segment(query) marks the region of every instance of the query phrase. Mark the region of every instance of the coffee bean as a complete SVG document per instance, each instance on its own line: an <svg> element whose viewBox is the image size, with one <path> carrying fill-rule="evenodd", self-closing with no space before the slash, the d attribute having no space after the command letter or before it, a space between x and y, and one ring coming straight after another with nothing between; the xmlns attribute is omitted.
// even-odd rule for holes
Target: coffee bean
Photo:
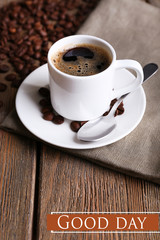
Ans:
<svg viewBox="0 0 160 240"><path fill-rule="evenodd" d="M107 116L109 113L109 111L106 111L103 115L103 116Z"/></svg>
<svg viewBox="0 0 160 240"><path fill-rule="evenodd" d="M18 72L22 70L24 67L24 63L22 62L18 62L20 63L14 63L14 65L15 67Z"/></svg>
<svg viewBox="0 0 160 240"><path fill-rule="evenodd" d="M2 108L3 107L3 103L0 99L0 108Z"/></svg>
<svg viewBox="0 0 160 240"><path fill-rule="evenodd" d="M41 57L41 53L39 52L35 52L34 57L35 59L39 59Z"/></svg>
<svg viewBox="0 0 160 240"><path fill-rule="evenodd" d="M43 114L47 112L52 112L53 110L52 106L47 106L43 107L41 111Z"/></svg>
<svg viewBox="0 0 160 240"><path fill-rule="evenodd" d="M5 73L9 71L9 66L5 64L0 64L0 73Z"/></svg>
<svg viewBox="0 0 160 240"><path fill-rule="evenodd" d="M118 107L118 110L123 111L124 110L123 103L122 101Z"/></svg>
<svg viewBox="0 0 160 240"><path fill-rule="evenodd" d="M63 28L61 27L57 27L55 28L56 32L62 32L63 30Z"/></svg>
<svg viewBox="0 0 160 240"><path fill-rule="evenodd" d="M29 48L27 52L30 57L32 57L34 54L34 50L32 45L30 46L29 47Z"/></svg>
<svg viewBox="0 0 160 240"><path fill-rule="evenodd" d="M77 132L79 131L77 130L79 130L81 126L80 122L76 121L72 121L70 125L70 126L72 130L72 131Z"/></svg>
<svg viewBox="0 0 160 240"><path fill-rule="evenodd" d="M80 123L81 127L86 123L88 122L86 121L81 121Z"/></svg>
<svg viewBox="0 0 160 240"><path fill-rule="evenodd" d="M123 110L121 110L117 109L118 113L118 115L122 115L124 112L124 107Z"/></svg>
<svg viewBox="0 0 160 240"><path fill-rule="evenodd" d="M17 57L21 57L27 52L28 48L27 46L23 44L24 45L19 46L15 54L16 54Z"/></svg>
<svg viewBox="0 0 160 240"><path fill-rule="evenodd" d="M15 81L13 80L17 79L17 75L15 73L11 73L7 75L6 74L5 79L8 81Z"/></svg>
<svg viewBox="0 0 160 240"><path fill-rule="evenodd" d="M35 51L39 51L41 49L41 45L42 44L38 43L34 46Z"/></svg>
<svg viewBox="0 0 160 240"><path fill-rule="evenodd" d="M16 28L14 27L10 27L9 30L10 33L16 33Z"/></svg>
<svg viewBox="0 0 160 240"><path fill-rule="evenodd" d="M3 46L1 40L0 41L0 53L8 54L9 50L10 50L9 47L5 46L6 44L5 42Z"/></svg>
<svg viewBox="0 0 160 240"><path fill-rule="evenodd" d="M68 30L69 29L73 27L73 23L71 22L67 22L65 26Z"/></svg>
<svg viewBox="0 0 160 240"><path fill-rule="evenodd" d="M114 115L116 117L118 115L120 115L124 113L124 109L123 102L121 102L119 106L117 108ZM113 99L110 104L110 109L103 114L103 116L107 116L115 103L117 102L117 99Z"/></svg>
<svg viewBox="0 0 160 240"><path fill-rule="evenodd" d="M116 114L119 115L123 114L124 112L124 106L122 101L121 104L118 106Z"/></svg>
<svg viewBox="0 0 160 240"><path fill-rule="evenodd" d="M29 67L26 65L20 72L21 77L24 78L31 72L31 67Z"/></svg>
<svg viewBox="0 0 160 240"><path fill-rule="evenodd" d="M41 60L42 63L46 63L47 61L47 57L45 56L41 56L40 60Z"/></svg>
<svg viewBox="0 0 160 240"><path fill-rule="evenodd" d="M60 24L58 25L65 26L66 22L65 20L60 20L59 23ZM61 16L62 18L62 15Z"/></svg>
<svg viewBox="0 0 160 240"><path fill-rule="evenodd" d="M41 99L39 103L40 105L40 106L44 107L49 106L51 106L50 100L45 98L46 99Z"/></svg>
<svg viewBox="0 0 160 240"><path fill-rule="evenodd" d="M7 55L3 53L1 53L0 56L0 60L5 60L7 57Z"/></svg>
<svg viewBox="0 0 160 240"><path fill-rule="evenodd" d="M40 30L40 35L43 37L47 36L47 32L44 30Z"/></svg>
<svg viewBox="0 0 160 240"><path fill-rule="evenodd" d="M54 117L54 113L49 111L50 112L45 112L43 115L43 119L47 120L48 121L52 121Z"/></svg>
<svg viewBox="0 0 160 240"><path fill-rule="evenodd" d="M0 92L4 92L7 88L7 85L2 83L0 83Z"/></svg>
<svg viewBox="0 0 160 240"><path fill-rule="evenodd" d="M50 92L49 89L43 87L39 89L39 93L44 97L46 97L50 96Z"/></svg>
<svg viewBox="0 0 160 240"><path fill-rule="evenodd" d="M23 80L17 79L16 79L12 81L11 87L16 88L17 88L21 85L22 81Z"/></svg>
<svg viewBox="0 0 160 240"><path fill-rule="evenodd" d="M110 104L110 106L113 106L117 101L117 99L113 99Z"/></svg>
<svg viewBox="0 0 160 240"><path fill-rule="evenodd" d="M25 61L29 62L31 59L27 54L26 54L22 56L22 59Z"/></svg>
<svg viewBox="0 0 160 240"><path fill-rule="evenodd" d="M118 114L118 109L116 109L114 116L115 118Z"/></svg>
<svg viewBox="0 0 160 240"><path fill-rule="evenodd" d="M53 123L54 123L58 125L62 124L64 122L64 118L62 116L58 115L56 116L54 116L53 121L52 119Z"/></svg>
<svg viewBox="0 0 160 240"><path fill-rule="evenodd" d="M41 30L43 27L40 21L39 21L35 23L34 26L35 30Z"/></svg>
<svg viewBox="0 0 160 240"><path fill-rule="evenodd" d="M30 70L29 68L30 72L34 71L37 67L36 65L34 65L30 66Z"/></svg>

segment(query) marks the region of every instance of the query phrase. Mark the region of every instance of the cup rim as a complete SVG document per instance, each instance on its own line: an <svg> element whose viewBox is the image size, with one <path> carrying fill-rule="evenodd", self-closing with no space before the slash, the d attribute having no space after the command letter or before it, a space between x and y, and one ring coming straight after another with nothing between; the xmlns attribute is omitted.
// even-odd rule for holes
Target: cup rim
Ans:
<svg viewBox="0 0 160 240"><path fill-rule="evenodd" d="M116 58L116 53L114 49L111 44L106 41L103 39L95 36L89 35L84 35L78 34L80 35L71 35L63 38L54 43L53 44L50 48L47 55L48 64L52 67L55 71L63 76L73 78L78 80L79 79L85 79L94 78L103 74L110 69L114 62L115 62ZM61 71L55 67L51 60L51 55L53 50L52 50L55 45L61 41L68 40L66 39L73 38L77 38L77 37L90 39L94 39L100 42L101 42L108 47L112 55L112 60L110 65L106 69L99 73L91 75L85 76L81 76L71 75L67 73ZM65 44L64 45L65 47Z"/></svg>

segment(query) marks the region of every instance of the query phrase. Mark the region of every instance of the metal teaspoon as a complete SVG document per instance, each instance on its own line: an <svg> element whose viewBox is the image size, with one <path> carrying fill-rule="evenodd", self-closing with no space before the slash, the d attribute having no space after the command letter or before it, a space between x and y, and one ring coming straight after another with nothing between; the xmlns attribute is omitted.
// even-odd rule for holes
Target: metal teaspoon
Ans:
<svg viewBox="0 0 160 240"><path fill-rule="evenodd" d="M77 134L77 138L80 140L85 141L96 141L100 140L104 138L114 130L117 126L116 120L114 116L116 110L120 103L131 93L127 93L119 98L117 102L115 103L107 116L103 116L97 119L88 121L88 122L83 125L80 129ZM156 73L158 69L158 65L154 63L148 63L150 64L145 65L143 69L144 74L144 78L143 83L151 77Z"/></svg>

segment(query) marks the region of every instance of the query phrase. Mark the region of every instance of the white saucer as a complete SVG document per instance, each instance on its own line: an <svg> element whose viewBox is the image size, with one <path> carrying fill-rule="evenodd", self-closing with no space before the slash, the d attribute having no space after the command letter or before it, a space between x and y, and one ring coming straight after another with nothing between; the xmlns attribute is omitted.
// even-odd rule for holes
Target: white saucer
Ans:
<svg viewBox="0 0 160 240"><path fill-rule="evenodd" d="M142 87L141 87L133 93L124 101L124 105L125 111L121 116L117 116L117 121L118 125L116 129L109 136L102 140L97 142L84 142L80 141L76 138L76 134L70 128L70 121L65 119L65 122L61 125L55 125L54 123L47 121L43 119L40 110L39 102L42 97L38 93L39 88L48 86L49 80L47 64L45 64L34 71L24 80L19 89L16 98L16 108L18 115L20 119L27 129L31 132L36 136L46 142L60 147L72 149L88 149L95 148L107 145L115 142L121 139L130 133L140 122L144 114L146 105L146 99L144 91ZM121 83L122 85L134 80L134 77L129 71L125 70L117 70L115 77L116 82L117 86Z"/></svg>

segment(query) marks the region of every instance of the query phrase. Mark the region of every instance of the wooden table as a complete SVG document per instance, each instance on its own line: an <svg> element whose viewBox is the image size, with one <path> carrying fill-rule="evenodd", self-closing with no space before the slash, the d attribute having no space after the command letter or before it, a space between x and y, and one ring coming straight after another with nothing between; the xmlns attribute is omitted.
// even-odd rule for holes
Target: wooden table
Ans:
<svg viewBox="0 0 160 240"><path fill-rule="evenodd" d="M42 239L47 240L52 239L56 240L65 239L95 239L148 240L156 240L160 239L160 235L155 233L143 233L121 234L117 233L83 234L53 234L46 230L46 217L51 211L86 212L90 211L103 212L123 212L127 211L132 212L160 212L160 187L156 184L124 175L99 166L88 161L62 152L46 145L17 135L0 130L0 240ZM8 87L7 92L2 93L5 104L4 110L0 116L2 120L14 105L15 90ZM6 2L5 0L1 0L0 3ZM6 96L12 96L10 99Z"/></svg>

